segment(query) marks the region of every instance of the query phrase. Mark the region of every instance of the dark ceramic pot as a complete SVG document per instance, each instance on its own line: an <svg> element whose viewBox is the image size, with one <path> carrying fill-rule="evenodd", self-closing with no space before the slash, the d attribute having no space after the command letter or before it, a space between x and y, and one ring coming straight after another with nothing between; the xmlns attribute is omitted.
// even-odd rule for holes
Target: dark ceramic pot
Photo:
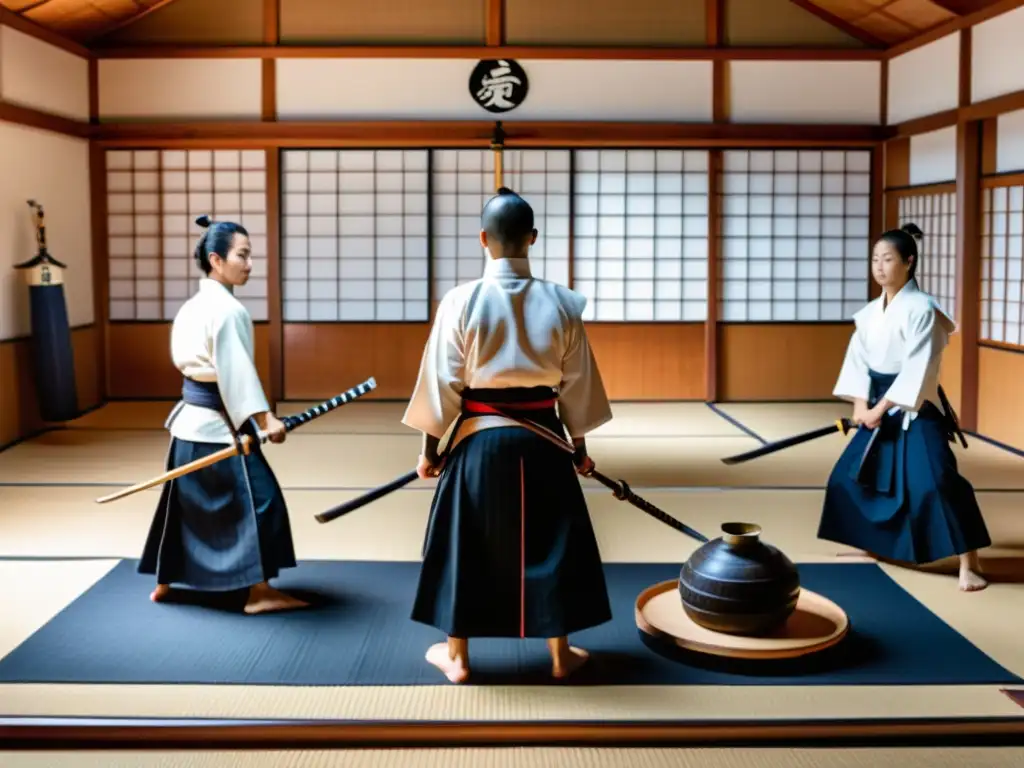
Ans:
<svg viewBox="0 0 1024 768"><path fill-rule="evenodd" d="M713 631L741 635L759 635L768 633L784 624L795 609L800 591L799 573L793 562L778 549L760 540L761 527L746 523L727 523L722 526L723 536L703 545L695 551L681 569L678 586L685 612L697 624Z"/></svg>

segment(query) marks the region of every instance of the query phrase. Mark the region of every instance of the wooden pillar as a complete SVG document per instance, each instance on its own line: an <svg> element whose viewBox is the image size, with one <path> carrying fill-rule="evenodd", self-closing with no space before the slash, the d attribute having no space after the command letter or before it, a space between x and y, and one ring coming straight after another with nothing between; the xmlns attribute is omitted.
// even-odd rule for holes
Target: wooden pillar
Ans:
<svg viewBox="0 0 1024 768"><path fill-rule="evenodd" d="M957 126L956 149L956 214L957 318L962 345L960 422L963 429L973 431L978 428L978 396L981 277L981 217L982 121L960 121ZM960 31L960 107L967 107L971 102L971 28Z"/></svg>
<svg viewBox="0 0 1024 768"><path fill-rule="evenodd" d="M718 398L718 344L719 340L718 315L720 286L719 267L721 248L720 230L721 222L721 175L723 156L722 149L710 149L709 153L708 176L708 216L705 342L705 402L716 402ZM728 123L728 62L720 59L713 60L712 119L715 124ZM721 48L724 42L725 0L706 0L706 43L709 48Z"/></svg>
<svg viewBox="0 0 1024 768"><path fill-rule="evenodd" d="M279 402L284 399L283 353L283 298L281 285L280 232L280 155L278 147L266 148L265 164L266 174L266 211L268 332L269 342L269 397L271 408L276 409ZM262 63L262 95L261 122L276 122L276 58L263 58ZM264 0L264 44L270 46L279 44L280 0Z"/></svg>

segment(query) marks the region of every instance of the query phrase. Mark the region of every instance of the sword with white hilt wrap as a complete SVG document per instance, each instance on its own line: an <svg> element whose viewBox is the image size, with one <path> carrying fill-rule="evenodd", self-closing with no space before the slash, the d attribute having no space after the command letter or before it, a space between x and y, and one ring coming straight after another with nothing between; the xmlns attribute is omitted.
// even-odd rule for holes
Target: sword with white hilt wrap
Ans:
<svg viewBox="0 0 1024 768"><path fill-rule="evenodd" d="M220 461L240 454L248 456L254 444L265 444L268 439L267 433L261 430L254 439L251 435L243 435L230 446L207 456L171 470L149 480L100 498L96 498L96 503L107 503L162 484L212 465ZM287 416L280 419L287 433L343 405L361 397L376 388L376 379L372 377L364 382L330 399L312 407L301 413Z"/></svg>

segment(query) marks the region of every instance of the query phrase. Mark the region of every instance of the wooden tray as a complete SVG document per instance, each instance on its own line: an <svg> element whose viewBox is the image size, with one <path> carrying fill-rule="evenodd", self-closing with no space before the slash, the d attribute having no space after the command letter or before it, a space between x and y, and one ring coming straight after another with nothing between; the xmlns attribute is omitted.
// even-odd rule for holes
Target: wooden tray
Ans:
<svg viewBox="0 0 1024 768"><path fill-rule="evenodd" d="M708 630L695 623L684 611L677 588L677 581L671 580L652 585L638 596L635 606L636 625L647 635L671 642L684 649L725 657L768 660L800 657L822 651L839 643L849 631L849 620L843 609L827 598L806 589L801 589L796 609L785 625L771 634L757 637L733 635Z"/></svg>

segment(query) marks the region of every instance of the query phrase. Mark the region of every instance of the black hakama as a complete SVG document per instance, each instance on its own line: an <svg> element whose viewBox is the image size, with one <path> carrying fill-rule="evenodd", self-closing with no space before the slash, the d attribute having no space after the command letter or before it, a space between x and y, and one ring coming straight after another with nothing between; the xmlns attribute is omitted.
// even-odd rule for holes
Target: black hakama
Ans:
<svg viewBox="0 0 1024 768"><path fill-rule="evenodd" d="M254 443L248 456L237 455L164 484L138 568L139 573L155 575L158 584L178 584L204 591L229 591L246 588L277 577L282 569L297 566L288 513L282 490L259 445ZM173 469L223 449L226 445L196 442L171 438L166 469ZM191 381L185 390L185 401L209 408L210 397L197 396ZM255 437L255 429L250 420L240 431Z"/></svg>
<svg viewBox="0 0 1024 768"><path fill-rule="evenodd" d="M435 627L451 637L555 638L610 621L611 610L597 541L571 456L524 427L486 428L463 439L448 456L434 496L424 544L422 568L411 619ZM518 411L526 402L555 397L549 388L530 389L465 391L463 418L473 417L466 412L465 400L493 403L562 435L564 430L554 406Z"/></svg>
<svg viewBox="0 0 1024 768"><path fill-rule="evenodd" d="M923 564L987 547L992 543L971 484L960 473L950 445L955 428L952 414L945 414L927 401L904 431L902 411L885 415L877 431L859 427L837 462L829 478L818 535L822 539L844 544L892 561ZM870 408L884 395L897 376L870 371Z"/></svg>

